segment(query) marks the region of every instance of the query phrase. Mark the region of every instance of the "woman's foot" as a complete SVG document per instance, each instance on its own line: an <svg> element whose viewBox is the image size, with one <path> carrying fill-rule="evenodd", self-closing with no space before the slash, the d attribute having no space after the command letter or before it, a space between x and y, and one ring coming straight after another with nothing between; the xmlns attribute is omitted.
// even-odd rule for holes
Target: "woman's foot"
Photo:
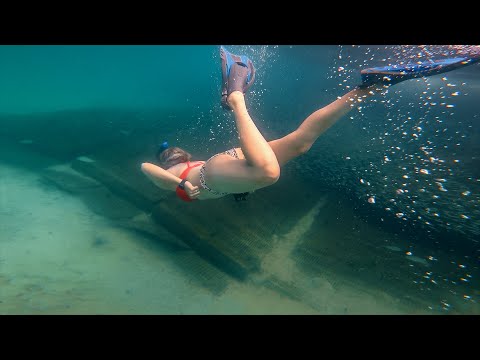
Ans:
<svg viewBox="0 0 480 360"><path fill-rule="evenodd" d="M233 91L240 91L244 95L251 85L252 85L255 78L255 69L252 62L248 57L231 54L222 45L220 52L222 63L222 82L221 102L223 107L230 110L230 107L227 98Z"/></svg>
<svg viewBox="0 0 480 360"><path fill-rule="evenodd" d="M243 92L239 91L233 91L227 96L226 97L226 102L230 109L234 110L240 106L244 106L245 108L245 100Z"/></svg>

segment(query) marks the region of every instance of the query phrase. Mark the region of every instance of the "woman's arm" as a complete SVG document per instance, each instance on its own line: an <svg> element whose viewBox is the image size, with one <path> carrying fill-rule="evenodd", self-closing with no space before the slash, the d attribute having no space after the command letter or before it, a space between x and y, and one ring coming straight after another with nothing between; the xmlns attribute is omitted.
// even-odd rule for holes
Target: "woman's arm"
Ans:
<svg viewBox="0 0 480 360"><path fill-rule="evenodd" d="M183 180L166 170L153 164L149 163L142 163L141 168L142 172L156 185L161 188L167 190L175 191L178 185L181 181Z"/></svg>

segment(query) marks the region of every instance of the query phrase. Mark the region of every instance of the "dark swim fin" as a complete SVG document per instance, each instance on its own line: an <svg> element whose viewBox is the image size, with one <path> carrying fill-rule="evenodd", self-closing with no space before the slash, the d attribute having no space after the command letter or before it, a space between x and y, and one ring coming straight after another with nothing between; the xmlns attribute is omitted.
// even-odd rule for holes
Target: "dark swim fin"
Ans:
<svg viewBox="0 0 480 360"><path fill-rule="evenodd" d="M221 104L226 109L230 109L230 108L226 100L229 94L234 91L242 91L244 94L248 90L253 83L255 78L255 69L252 61L246 55L235 55L229 52L221 45L220 51L222 75Z"/></svg>
<svg viewBox="0 0 480 360"><path fill-rule="evenodd" d="M361 70L361 74L362 84L358 87L363 88L376 84L382 84L386 86L390 86L409 79L431 76L451 71L460 68L471 65L480 61L480 56L468 57L449 58L433 61L426 61L402 65L396 65L390 66L369 68Z"/></svg>

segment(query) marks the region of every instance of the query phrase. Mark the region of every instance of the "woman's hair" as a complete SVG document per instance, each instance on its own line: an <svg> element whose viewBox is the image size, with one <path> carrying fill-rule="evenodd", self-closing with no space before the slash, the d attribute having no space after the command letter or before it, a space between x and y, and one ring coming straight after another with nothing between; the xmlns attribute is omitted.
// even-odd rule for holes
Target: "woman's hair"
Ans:
<svg viewBox="0 0 480 360"><path fill-rule="evenodd" d="M162 168L167 169L175 165L180 163L189 161L192 157L191 154L182 149L178 147L170 147L156 155L158 159Z"/></svg>

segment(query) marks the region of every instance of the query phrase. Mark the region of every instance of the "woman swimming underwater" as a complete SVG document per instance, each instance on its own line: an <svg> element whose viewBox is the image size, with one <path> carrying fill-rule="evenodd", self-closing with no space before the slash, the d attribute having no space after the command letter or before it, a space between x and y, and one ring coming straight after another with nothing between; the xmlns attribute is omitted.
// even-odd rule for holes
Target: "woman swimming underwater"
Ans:
<svg viewBox="0 0 480 360"><path fill-rule="evenodd" d="M360 98L364 100L389 87L405 80L435 75L473 64L480 61L480 55L445 59L397 66L388 66L361 70L362 84L326 106L317 110L308 116L296 130L281 138L269 141L264 138L249 115L245 101L245 95L255 79L255 69L251 60L245 56L239 56L230 53L222 46L220 52L222 68L222 82L221 102L224 107L233 111L240 142L240 146L214 155L205 161L199 160L191 161L192 155L178 147L169 147L165 142L156 154L161 166L143 162L141 169L146 176L152 180L154 184L163 189L175 191L178 197L185 201L216 199L232 193L238 199L243 197L248 193L275 184L280 177L281 169L286 163L306 153L320 136L340 119L356 107Z"/></svg>

